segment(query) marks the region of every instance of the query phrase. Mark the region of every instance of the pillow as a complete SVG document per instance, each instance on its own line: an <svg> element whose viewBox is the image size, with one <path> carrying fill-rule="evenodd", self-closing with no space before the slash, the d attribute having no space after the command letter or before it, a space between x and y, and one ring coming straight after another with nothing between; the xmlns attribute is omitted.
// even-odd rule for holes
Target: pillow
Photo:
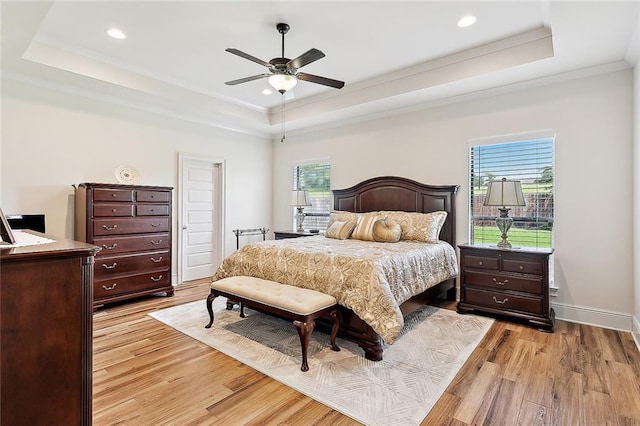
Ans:
<svg viewBox="0 0 640 426"><path fill-rule="evenodd" d="M373 237L374 241L381 242L397 242L400 240L402 231L399 223L390 219L386 217L376 220L373 226Z"/></svg>
<svg viewBox="0 0 640 426"><path fill-rule="evenodd" d="M350 237L356 225L356 221L347 221L349 222L341 221L334 221L327 229L325 232L325 237L337 239L342 240L346 239Z"/></svg>
<svg viewBox="0 0 640 426"><path fill-rule="evenodd" d="M386 217L399 223L402 230L401 240L412 240L426 242L438 242L440 231L447 217L447 211L438 211L427 213L390 211L388 212L382 212Z"/></svg>
<svg viewBox="0 0 640 426"><path fill-rule="evenodd" d="M330 217L327 226L328 229L335 221L347 222L351 222L356 223L358 219L358 214L356 213L344 211L330 211Z"/></svg>
<svg viewBox="0 0 640 426"><path fill-rule="evenodd" d="M374 224L380 217L376 214L362 214L358 216L358 220L355 228L351 236L352 239L356 239L366 241L374 241L373 236L373 228Z"/></svg>

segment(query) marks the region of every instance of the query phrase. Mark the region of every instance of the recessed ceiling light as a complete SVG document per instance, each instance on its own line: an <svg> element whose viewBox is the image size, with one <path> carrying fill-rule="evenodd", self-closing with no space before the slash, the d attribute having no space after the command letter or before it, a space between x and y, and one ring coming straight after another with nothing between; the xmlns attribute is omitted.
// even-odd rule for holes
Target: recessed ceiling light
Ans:
<svg viewBox="0 0 640 426"><path fill-rule="evenodd" d="M263 89L261 93L264 95L269 95L273 94L273 91L267 88Z"/></svg>
<svg viewBox="0 0 640 426"><path fill-rule="evenodd" d="M124 39L127 37L126 36L120 29L116 28L109 28L111 29L107 29L106 32L110 37L117 39Z"/></svg>
<svg viewBox="0 0 640 426"><path fill-rule="evenodd" d="M458 21L457 25L462 28L471 26L472 25L476 22L477 18L472 15L468 15L463 17Z"/></svg>

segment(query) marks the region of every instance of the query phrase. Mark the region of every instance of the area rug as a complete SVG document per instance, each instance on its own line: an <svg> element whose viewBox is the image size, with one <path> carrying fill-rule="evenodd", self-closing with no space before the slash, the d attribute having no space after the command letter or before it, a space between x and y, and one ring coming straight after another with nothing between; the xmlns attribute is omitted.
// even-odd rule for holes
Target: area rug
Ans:
<svg viewBox="0 0 640 426"><path fill-rule="evenodd" d="M341 351L336 353L329 348L329 335L316 331L312 335L308 350L310 371L300 371L301 355L299 338L293 323L245 308L246 319L240 318L237 307L230 311L225 309L226 299L217 297L214 303L215 321L212 329L204 329L209 320L204 300L174 307L148 314L154 318L216 349L290 387L366 425L419 425L491 326L493 320L472 315L460 315L452 311L426 306L408 317L403 333L395 343L385 347L382 361L374 362L365 359L361 348L350 342L337 338Z"/></svg>

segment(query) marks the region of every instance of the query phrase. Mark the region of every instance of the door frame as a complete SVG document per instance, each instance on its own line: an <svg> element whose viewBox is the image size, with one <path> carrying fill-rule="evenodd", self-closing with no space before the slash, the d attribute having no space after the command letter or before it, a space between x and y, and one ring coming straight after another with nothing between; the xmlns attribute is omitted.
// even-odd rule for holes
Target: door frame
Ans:
<svg viewBox="0 0 640 426"><path fill-rule="evenodd" d="M224 248L226 239L225 228L225 213L226 209L225 200L225 190L226 160L222 157L213 156L205 154L199 154L178 152L178 187L177 196L178 200L177 213L178 246L176 251L177 255L177 283L182 285L183 265L184 238L183 227L183 218L184 186L185 184L183 176L186 161L195 160L202 162L208 162L213 165L218 167L218 184L217 199L219 211L214 219L218 222L219 235L214 244L218 246L218 259L214 259L219 265L224 257Z"/></svg>

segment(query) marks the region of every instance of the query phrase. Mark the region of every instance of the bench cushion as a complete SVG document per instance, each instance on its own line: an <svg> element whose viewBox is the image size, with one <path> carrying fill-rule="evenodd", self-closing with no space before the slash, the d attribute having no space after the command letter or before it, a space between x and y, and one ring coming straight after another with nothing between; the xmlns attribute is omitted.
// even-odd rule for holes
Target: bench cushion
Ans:
<svg viewBox="0 0 640 426"><path fill-rule="evenodd" d="M218 290L290 312L301 315L308 315L335 305L337 303L336 299L332 296L312 290L292 286L258 278L245 276L234 276L215 281L211 283L211 289Z"/></svg>

